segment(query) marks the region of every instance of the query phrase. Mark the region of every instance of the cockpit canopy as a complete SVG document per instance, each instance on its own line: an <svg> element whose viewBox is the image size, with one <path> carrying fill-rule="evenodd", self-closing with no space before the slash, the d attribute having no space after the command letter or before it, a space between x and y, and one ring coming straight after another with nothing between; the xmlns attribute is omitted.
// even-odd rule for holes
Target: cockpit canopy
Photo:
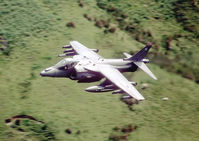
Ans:
<svg viewBox="0 0 199 141"><path fill-rule="evenodd" d="M76 60L75 62L72 58L66 58L62 60L55 65L56 68L59 69L65 69L66 70L72 67L76 64Z"/></svg>

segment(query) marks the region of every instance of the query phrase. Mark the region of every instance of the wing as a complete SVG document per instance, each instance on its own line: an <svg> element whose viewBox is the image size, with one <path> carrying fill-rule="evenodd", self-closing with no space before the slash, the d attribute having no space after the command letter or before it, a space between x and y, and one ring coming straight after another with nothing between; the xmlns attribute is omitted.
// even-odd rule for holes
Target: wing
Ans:
<svg viewBox="0 0 199 141"><path fill-rule="evenodd" d="M102 58L102 57L90 49L86 47L77 41L71 41L70 44L73 49L76 53L80 55L88 58L92 60L97 60L101 58Z"/></svg>
<svg viewBox="0 0 199 141"><path fill-rule="evenodd" d="M136 99L137 100L144 100L144 98L130 82L116 69L110 65L98 64L94 65L96 66L86 66L85 68L92 71L99 72L102 74L109 80L118 87L120 88L130 96Z"/></svg>

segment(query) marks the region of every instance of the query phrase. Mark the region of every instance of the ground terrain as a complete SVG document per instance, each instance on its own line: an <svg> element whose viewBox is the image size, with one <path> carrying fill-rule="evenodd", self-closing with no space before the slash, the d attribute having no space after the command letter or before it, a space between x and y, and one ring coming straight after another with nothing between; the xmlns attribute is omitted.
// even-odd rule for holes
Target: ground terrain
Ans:
<svg viewBox="0 0 199 141"><path fill-rule="evenodd" d="M88 0L75 1L71 0L63 1L37 0L31 1L20 0L16 1L8 0L0 0L0 48L1 46L0 62L0 140L5 141L23 141L52 140L91 141L126 140L124 139L139 141L149 140L154 141L158 140L167 141L195 141L199 139L198 133L199 129L198 121L199 117L198 93L199 89L199 63L198 18L198 12L199 2L195 0L189 2L181 0L169 0L165 2L162 0L142 0L138 1L132 0L98 0L94 1ZM90 93L83 91L86 87L94 85L99 83L81 84L77 83L68 79L61 78L41 78L39 75L40 71L56 63L61 59L56 56L62 53L62 46L72 40L76 40L88 47L100 49L99 54L107 58L116 58L123 57L122 52L134 53L144 47L146 42L153 42L154 45L148 56L152 61L149 66L159 80L153 80L141 71L126 74L129 80L138 82L137 88L147 100L134 105L130 108L124 103L120 101L120 95L113 95L110 93L102 93L98 94ZM132 133L128 132L122 133L120 130L129 124L137 127ZM37 120L32 120L28 118L13 118L17 115L30 115ZM6 124L4 120L12 118L13 124ZM143 83L147 83L149 87L143 90L141 87ZM69 22L73 22L75 27L67 26ZM163 101L162 97L168 97L169 101ZM73 132L68 135L66 129L68 129ZM128 136L122 138L117 136ZM115 127L120 128L115 131ZM20 123L16 122L20 119Z"/></svg>

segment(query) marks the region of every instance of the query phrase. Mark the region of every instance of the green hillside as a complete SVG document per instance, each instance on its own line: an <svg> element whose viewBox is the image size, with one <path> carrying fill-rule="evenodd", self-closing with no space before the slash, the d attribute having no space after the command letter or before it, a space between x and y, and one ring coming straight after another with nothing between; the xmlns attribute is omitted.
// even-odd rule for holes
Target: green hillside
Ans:
<svg viewBox="0 0 199 141"><path fill-rule="evenodd" d="M199 23L199 0L193 0L188 1L182 0L141 0L137 1L133 0L81 0L77 1L71 0L56 0L52 1L48 0L19 0L15 1L11 0L0 0L0 116L0 141L44 141L49 140L58 141L117 141L121 140L140 141L197 141L199 137L198 133L199 129L198 121L199 117L199 97L198 93L199 89L199 47L198 35ZM39 73L44 69L55 64L61 59L56 56L62 53L62 46L69 43L72 40L76 40L90 48L96 48L100 50L99 54L107 58L116 58L123 57L122 52L134 53L144 47L147 42L152 42L153 46L148 56L152 61L148 66L157 77L157 81L153 80L141 71L125 74L129 79L138 83L137 89L141 92L146 99L145 101L129 106L120 100L121 95L113 95L110 93L89 93L83 90L98 83L91 83L79 84L68 79L60 78L46 78L40 77ZM148 84L147 89L141 89L144 83ZM167 101L161 99L165 97L169 97ZM22 117L15 117L20 114Z"/></svg>

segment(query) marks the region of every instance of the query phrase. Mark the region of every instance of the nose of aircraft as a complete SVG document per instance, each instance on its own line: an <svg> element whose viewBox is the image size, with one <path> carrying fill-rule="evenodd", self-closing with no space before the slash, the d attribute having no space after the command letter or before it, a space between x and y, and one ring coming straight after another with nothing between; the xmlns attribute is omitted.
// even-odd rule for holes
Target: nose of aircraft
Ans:
<svg viewBox="0 0 199 141"><path fill-rule="evenodd" d="M51 77L55 77L56 69L52 67L48 67L50 68L47 68L44 70L40 72L40 75L44 77L44 76Z"/></svg>
<svg viewBox="0 0 199 141"><path fill-rule="evenodd" d="M45 70L44 70L40 72L40 76L45 76Z"/></svg>

